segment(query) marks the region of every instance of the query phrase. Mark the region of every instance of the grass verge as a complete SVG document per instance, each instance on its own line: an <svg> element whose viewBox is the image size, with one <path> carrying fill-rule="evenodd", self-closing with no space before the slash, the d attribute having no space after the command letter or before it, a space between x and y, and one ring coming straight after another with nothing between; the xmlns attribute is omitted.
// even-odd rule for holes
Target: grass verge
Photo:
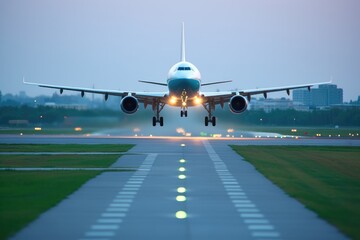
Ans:
<svg viewBox="0 0 360 240"><path fill-rule="evenodd" d="M56 168L54 167L63 168L95 168L108 167L118 159L119 155L112 154L110 155L40 155L36 156L30 155L0 155L0 168L13 168L20 167L24 168L28 167L41 168Z"/></svg>
<svg viewBox="0 0 360 240"><path fill-rule="evenodd" d="M120 144L122 145L116 144L0 144L0 152L125 152L132 148L135 145L127 144Z"/></svg>
<svg viewBox="0 0 360 240"><path fill-rule="evenodd" d="M83 184L100 173L99 171L62 171L40 172L23 172L8 171L0 173L0 239L5 239L14 234L30 222L37 218L41 213L54 206L63 199L79 188Z"/></svg>
<svg viewBox="0 0 360 240"><path fill-rule="evenodd" d="M5 239L11 236L35 219L43 212L56 205L62 200L82 186L87 181L101 173L100 171L21 171L0 171L0 239ZM91 167L108 167L118 159L119 154L111 154L109 155L0 155L0 167L80 167L84 168ZM19 151L28 152L64 152L68 151L75 152L123 152L128 150L134 145L28 145L13 145L1 144L0 149L7 152L15 152Z"/></svg>
<svg viewBox="0 0 360 240"><path fill-rule="evenodd" d="M232 146L232 148L254 166L259 171L293 197L297 199L310 209L314 211L322 218L336 226L343 232L352 238L356 239L360 239L360 204L359 206L360 198L360 147L308 147L301 146L297 147L289 146Z"/></svg>

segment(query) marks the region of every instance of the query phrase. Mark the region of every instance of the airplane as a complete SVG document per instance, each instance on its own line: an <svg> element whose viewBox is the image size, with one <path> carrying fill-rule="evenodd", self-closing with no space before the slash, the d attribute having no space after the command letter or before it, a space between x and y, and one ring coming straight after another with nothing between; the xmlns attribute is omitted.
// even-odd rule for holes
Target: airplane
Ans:
<svg viewBox="0 0 360 240"><path fill-rule="evenodd" d="M271 88L264 88L234 91L208 92L199 91L201 87L206 86L231 82L232 80L202 83L200 73L196 66L186 60L185 51L185 29L182 23L181 46L181 56L180 61L172 66L169 71L166 84L162 82L142 81L139 82L167 87L169 91L161 92L147 92L111 90L76 87L27 82L23 79L24 84L35 85L46 88L59 89L61 95L64 90L76 91L80 92L82 97L87 93L103 94L105 101L111 96L121 96L120 106L123 112L127 114L134 114L139 109L139 103L144 104L144 108L151 104L154 115L152 119L152 125L156 126L158 122L160 126L164 126L164 119L160 114L166 105L180 108L180 117L188 117L188 108L195 106L202 105L208 114L204 120L205 127L210 124L216 127L216 117L212 114L218 104L223 108L225 103L228 103L231 112L237 114L244 112L248 107L252 95L263 94L264 98L267 99L267 94L271 92L284 91L289 95L291 89L307 88L310 92L310 88L315 85L329 84L330 82L313 83L307 84L277 87Z"/></svg>

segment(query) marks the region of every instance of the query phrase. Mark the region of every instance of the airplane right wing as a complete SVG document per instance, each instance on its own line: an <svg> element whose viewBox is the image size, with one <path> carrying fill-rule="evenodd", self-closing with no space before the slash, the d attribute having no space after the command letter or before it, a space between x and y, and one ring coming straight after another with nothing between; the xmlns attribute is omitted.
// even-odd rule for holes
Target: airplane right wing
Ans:
<svg viewBox="0 0 360 240"><path fill-rule="evenodd" d="M166 103L167 99L166 98L168 93L166 92L144 92L126 91L112 90L102 89L88 88L76 87L57 85L43 84L41 83L27 82L23 79L23 83L31 85L34 85L45 88L59 89L60 90L60 94L62 94L64 90L75 91L80 92L82 97L86 94L84 93L90 93L101 94L105 96L105 100L107 100L109 95L110 96L119 96L121 97L132 96L136 97L139 101L139 102L144 103L145 107L147 104L151 104L154 102L159 102Z"/></svg>

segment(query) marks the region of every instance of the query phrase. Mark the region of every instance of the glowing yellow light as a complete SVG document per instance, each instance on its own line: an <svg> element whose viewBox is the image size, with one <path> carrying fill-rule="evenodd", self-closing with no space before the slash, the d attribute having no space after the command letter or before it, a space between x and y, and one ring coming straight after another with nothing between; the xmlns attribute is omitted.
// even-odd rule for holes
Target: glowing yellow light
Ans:
<svg viewBox="0 0 360 240"><path fill-rule="evenodd" d="M172 96L169 101L170 106L171 105L175 105L177 102L177 98L173 96Z"/></svg>
<svg viewBox="0 0 360 240"><path fill-rule="evenodd" d="M234 129L230 128L226 130L228 131L227 132L229 133L233 133L234 131Z"/></svg>
<svg viewBox="0 0 360 240"><path fill-rule="evenodd" d="M180 167L179 170L181 172L183 172L187 170L183 167Z"/></svg>
<svg viewBox="0 0 360 240"><path fill-rule="evenodd" d="M178 193L185 193L186 192L186 188L184 187L179 187L177 190Z"/></svg>
<svg viewBox="0 0 360 240"><path fill-rule="evenodd" d="M81 127L77 127L73 129L76 131L82 131L82 128Z"/></svg>
<svg viewBox="0 0 360 240"><path fill-rule="evenodd" d="M185 163L187 161L184 159L180 159L179 162L181 163Z"/></svg>
<svg viewBox="0 0 360 240"><path fill-rule="evenodd" d="M201 104L202 102L202 98L198 97L195 97L194 100L194 104L197 105Z"/></svg>
<svg viewBox="0 0 360 240"><path fill-rule="evenodd" d="M186 179L186 175L181 174L177 177L182 180L185 179Z"/></svg>
<svg viewBox="0 0 360 240"><path fill-rule="evenodd" d="M185 130L182 128L178 128L177 127L176 132L180 134L185 134Z"/></svg>
<svg viewBox="0 0 360 240"><path fill-rule="evenodd" d="M40 127L35 127L34 130L37 131L41 131L43 129Z"/></svg>
<svg viewBox="0 0 360 240"><path fill-rule="evenodd" d="M186 197L182 195L178 195L176 198L176 199L178 202L182 202L186 201Z"/></svg>
<svg viewBox="0 0 360 240"><path fill-rule="evenodd" d="M175 215L176 217L176 218L180 219L184 219L187 218L187 213L184 211L177 211Z"/></svg>
<svg viewBox="0 0 360 240"><path fill-rule="evenodd" d="M188 104L186 102L182 102L182 106L184 107Z"/></svg>

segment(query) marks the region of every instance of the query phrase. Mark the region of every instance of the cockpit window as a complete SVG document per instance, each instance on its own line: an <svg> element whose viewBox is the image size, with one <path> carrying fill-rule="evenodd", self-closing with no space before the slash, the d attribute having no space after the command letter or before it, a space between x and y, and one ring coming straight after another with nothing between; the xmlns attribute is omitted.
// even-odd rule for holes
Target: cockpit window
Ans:
<svg viewBox="0 0 360 240"><path fill-rule="evenodd" d="M189 67L178 67L178 69L176 70L181 71L188 71L192 69Z"/></svg>

